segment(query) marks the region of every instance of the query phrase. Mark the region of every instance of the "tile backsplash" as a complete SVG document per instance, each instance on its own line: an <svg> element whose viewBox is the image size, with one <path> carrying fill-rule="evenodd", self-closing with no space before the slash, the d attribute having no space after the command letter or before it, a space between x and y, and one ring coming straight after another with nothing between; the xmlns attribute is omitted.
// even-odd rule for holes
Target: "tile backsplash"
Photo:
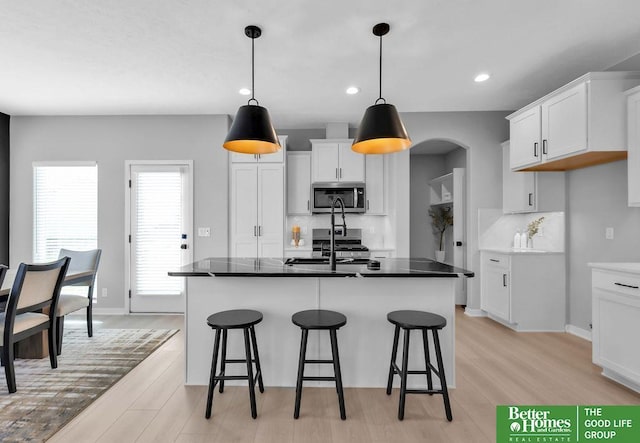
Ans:
<svg viewBox="0 0 640 443"><path fill-rule="evenodd" d="M348 228L358 228L362 229L362 243L370 249L389 248L395 248L393 236L391 234L391 228L388 216L379 216L346 214L346 222ZM311 216L287 216L286 220L287 226L285 241L285 245L289 245L291 238L291 230L293 225L297 225L301 227L301 238L304 239L306 247L311 245L313 228L330 228L330 214L320 214ZM341 215L336 214L336 223L341 223Z"/></svg>
<svg viewBox="0 0 640 443"><path fill-rule="evenodd" d="M538 232L533 239L533 249L557 252L563 252L565 248L565 212L546 212L519 214L502 214L502 210L486 209L480 209L478 214L479 228L479 249L493 248L498 249L509 249L513 247L513 239L516 231L525 232L529 223L544 216Z"/></svg>

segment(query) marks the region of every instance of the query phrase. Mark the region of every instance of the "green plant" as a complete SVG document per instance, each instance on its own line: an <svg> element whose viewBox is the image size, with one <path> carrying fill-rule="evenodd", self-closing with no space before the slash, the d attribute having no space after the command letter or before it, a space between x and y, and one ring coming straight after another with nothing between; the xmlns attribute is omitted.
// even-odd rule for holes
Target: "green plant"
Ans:
<svg viewBox="0 0 640 443"><path fill-rule="evenodd" d="M531 239L538 233L540 225L541 225L544 219L544 215L538 219L532 221L528 224L527 229L527 234L529 239Z"/></svg>
<svg viewBox="0 0 640 443"><path fill-rule="evenodd" d="M446 231L449 227L453 225L453 216L451 207L439 207L435 208L430 208L428 212L432 220L432 228L434 235L439 235L439 250L443 250L444 244L444 235Z"/></svg>

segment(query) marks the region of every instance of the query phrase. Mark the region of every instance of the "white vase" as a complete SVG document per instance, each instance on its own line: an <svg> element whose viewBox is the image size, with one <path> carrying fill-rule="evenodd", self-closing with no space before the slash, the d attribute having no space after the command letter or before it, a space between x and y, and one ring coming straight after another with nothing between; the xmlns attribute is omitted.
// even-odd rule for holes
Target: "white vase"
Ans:
<svg viewBox="0 0 640 443"><path fill-rule="evenodd" d="M445 256L445 251L437 250L435 252L435 257L437 262L444 262Z"/></svg>

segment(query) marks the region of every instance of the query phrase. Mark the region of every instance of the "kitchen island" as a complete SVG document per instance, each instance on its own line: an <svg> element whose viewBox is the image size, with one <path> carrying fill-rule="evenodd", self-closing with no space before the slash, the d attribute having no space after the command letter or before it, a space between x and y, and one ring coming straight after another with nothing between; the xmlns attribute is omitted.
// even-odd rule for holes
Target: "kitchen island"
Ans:
<svg viewBox="0 0 640 443"><path fill-rule="evenodd" d="M426 259L380 259L380 270L369 270L366 264L339 263L336 271L331 271L328 264L287 265L280 259L219 258L202 259L168 275L188 278L185 315L186 351L186 385L207 385L212 357L214 332L206 323L207 317L215 312L233 309L255 309L263 312L264 320L255 327L264 381L267 386L295 386L300 342L300 329L291 323L291 317L295 312L310 309L328 309L344 313L348 323L337 332L344 386L349 387L386 387L394 328L386 319L387 313L395 310L410 309L430 311L446 317L447 325L440 335L447 380L450 387L455 387L455 325L454 308L455 282L457 278L474 277L472 272ZM308 344L307 359L326 358L330 353L329 338L319 335L325 331L311 331ZM424 369L424 359L421 337L415 331L412 335L409 366L413 369ZM244 351L241 333L233 331L229 333L228 358L243 358ZM305 375L330 375L332 369L325 365L308 365ZM409 385L423 385L425 381L423 376L410 376ZM231 365L228 374L242 374L243 365Z"/></svg>

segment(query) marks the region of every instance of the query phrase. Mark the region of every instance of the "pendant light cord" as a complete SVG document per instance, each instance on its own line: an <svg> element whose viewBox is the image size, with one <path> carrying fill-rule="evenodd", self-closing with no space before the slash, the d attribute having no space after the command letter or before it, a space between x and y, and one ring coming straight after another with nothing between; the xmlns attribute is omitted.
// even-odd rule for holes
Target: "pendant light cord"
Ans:
<svg viewBox="0 0 640 443"><path fill-rule="evenodd" d="M255 101L256 105L259 105L259 103L255 97L255 78L254 57L254 47L255 37L251 37L252 45L252 54L251 58L252 72L251 87L252 85L251 91L252 97L248 100L248 104L251 104L252 101Z"/></svg>
<svg viewBox="0 0 640 443"><path fill-rule="evenodd" d="M380 38L379 49L379 96L375 103L376 105L381 99L386 105L386 101L382 96L382 34L378 37Z"/></svg>

